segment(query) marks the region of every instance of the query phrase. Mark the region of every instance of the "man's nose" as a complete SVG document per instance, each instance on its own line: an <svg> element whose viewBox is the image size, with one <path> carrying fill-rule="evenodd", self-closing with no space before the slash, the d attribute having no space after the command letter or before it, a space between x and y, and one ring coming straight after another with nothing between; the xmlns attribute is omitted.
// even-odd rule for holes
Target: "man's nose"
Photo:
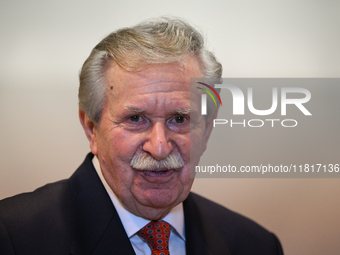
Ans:
<svg viewBox="0 0 340 255"><path fill-rule="evenodd" d="M164 159L172 151L173 147L172 143L168 140L166 127L165 127L164 123L158 122L153 125L147 141L145 142L143 146L143 150L150 153L152 157L158 160Z"/></svg>

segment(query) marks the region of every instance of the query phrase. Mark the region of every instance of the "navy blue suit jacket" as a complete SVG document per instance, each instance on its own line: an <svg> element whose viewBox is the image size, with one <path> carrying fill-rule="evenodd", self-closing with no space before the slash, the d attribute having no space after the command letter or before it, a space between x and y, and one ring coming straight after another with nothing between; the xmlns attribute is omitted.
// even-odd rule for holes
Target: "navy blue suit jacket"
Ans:
<svg viewBox="0 0 340 255"><path fill-rule="evenodd" d="M20 255L38 254L49 255L77 254L81 255L94 254L135 254L116 211L92 164L93 155L89 154L83 163L69 179L46 185L30 193L25 193L0 201L0 255L7 255L15 254ZM283 254L280 244L276 236L250 220L200 196L190 193L187 199L183 202L185 218L186 250L187 255L226 255L230 254L240 255L244 254L251 255Z"/></svg>

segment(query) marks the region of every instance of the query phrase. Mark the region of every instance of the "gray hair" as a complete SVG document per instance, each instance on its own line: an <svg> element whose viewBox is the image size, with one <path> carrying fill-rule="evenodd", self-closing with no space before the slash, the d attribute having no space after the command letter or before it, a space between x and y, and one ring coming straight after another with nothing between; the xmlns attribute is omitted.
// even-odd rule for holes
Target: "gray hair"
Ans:
<svg viewBox="0 0 340 255"><path fill-rule="evenodd" d="M160 18L160 19L147 21L130 28L123 28L112 33L102 40L92 51L90 55L84 63L80 73L79 102L80 109L85 112L92 122L99 123L105 103L107 87L105 73L112 60L127 71L136 72L140 71L153 64L181 62L186 56L197 56L199 61L205 78L220 78L222 74L222 66L216 59L213 53L204 48L204 40L201 34L195 29L184 21L178 19Z"/></svg>

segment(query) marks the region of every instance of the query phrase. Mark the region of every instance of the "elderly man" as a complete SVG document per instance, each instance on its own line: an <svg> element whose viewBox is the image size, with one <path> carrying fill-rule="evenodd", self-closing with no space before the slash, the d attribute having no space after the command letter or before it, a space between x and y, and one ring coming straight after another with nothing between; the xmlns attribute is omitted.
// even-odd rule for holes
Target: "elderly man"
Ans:
<svg viewBox="0 0 340 255"><path fill-rule="evenodd" d="M199 113L199 106L190 96L190 78L221 78L222 68L212 53L204 48L202 36L192 27L180 20L162 19L143 23L131 28L121 29L109 35L94 48L84 64L80 74L79 103L80 120L90 144L91 152L70 179L47 185L33 192L0 201L0 254L177 254L282 254L280 243L274 235L253 222L212 202L190 192L193 180L190 175L191 166L196 165L205 149L212 127L212 118L205 120Z"/></svg>

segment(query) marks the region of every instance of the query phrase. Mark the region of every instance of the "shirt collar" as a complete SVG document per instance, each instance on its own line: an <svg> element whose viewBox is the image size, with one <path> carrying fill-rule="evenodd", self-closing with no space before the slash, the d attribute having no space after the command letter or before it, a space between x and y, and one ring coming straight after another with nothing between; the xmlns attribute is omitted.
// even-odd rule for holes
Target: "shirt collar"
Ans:
<svg viewBox="0 0 340 255"><path fill-rule="evenodd" d="M127 234L129 238L136 234L140 229L150 222L150 220L145 219L141 217L135 215L128 211L115 194L109 186L104 177L101 170L98 158L94 155L92 162L96 171L112 202L115 207L123 225ZM162 219L172 225L172 226L180 237L185 241L184 219L184 215L183 206L182 202L175 207Z"/></svg>

